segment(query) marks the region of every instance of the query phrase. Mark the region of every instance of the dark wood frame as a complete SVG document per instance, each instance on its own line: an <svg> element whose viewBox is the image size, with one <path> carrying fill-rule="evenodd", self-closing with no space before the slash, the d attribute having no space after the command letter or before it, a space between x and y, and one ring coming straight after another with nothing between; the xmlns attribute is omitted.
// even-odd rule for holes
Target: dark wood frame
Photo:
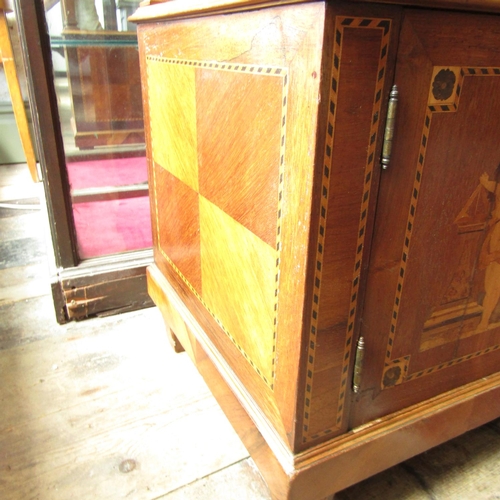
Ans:
<svg viewBox="0 0 500 500"><path fill-rule="evenodd" d="M152 250L147 250L88 260L81 263L77 252L76 237L60 120L58 115L57 100L53 79L50 39L46 29L43 1L28 2L15 0L14 5L19 28L20 40L27 77L27 84L35 139L45 192L49 224L56 268L52 277L52 291L57 320L61 323L100 314L136 309L153 305L147 293L145 275L147 266L152 260ZM85 305L78 299L85 296Z"/></svg>

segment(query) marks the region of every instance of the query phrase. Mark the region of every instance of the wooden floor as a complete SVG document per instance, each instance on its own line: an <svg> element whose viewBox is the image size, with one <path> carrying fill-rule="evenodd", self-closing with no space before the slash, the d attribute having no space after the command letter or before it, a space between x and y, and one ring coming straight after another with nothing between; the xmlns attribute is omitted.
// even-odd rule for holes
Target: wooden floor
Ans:
<svg viewBox="0 0 500 500"><path fill-rule="evenodd" d="M269 500L269 493L254 464L186 355L173 353L168 344L159 312L154 308L107 318L98 318L62 326L56 323L51 300L45 236L46 224L42 210L0 209L0 500L139 499ZM406 462L336 495L337 500L500 499L500 419L427 453ZM37 203L40 186L31 184L26 165L0 166L0 203Z"/></svg>

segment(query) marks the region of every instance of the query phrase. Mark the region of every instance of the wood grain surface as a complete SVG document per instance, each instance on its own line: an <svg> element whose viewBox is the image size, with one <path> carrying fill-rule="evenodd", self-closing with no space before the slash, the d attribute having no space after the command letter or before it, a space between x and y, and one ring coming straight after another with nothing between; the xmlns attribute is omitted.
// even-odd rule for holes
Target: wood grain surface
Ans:
<svg viewBox="0 0 500 500"><path fill-rule="evenodd" d="M297 3L304 3L304 0L219 0L215 2L212 0L190 0L186 1L166 0L146 0L140 3L140 7L131 18L132 21L137 22L154 19L171 17L178 18L196 16L213 13L228 12L232 12Z"/></svg>
<svg viewBox="0 0 500 500"><path fill-rule="evenodd" d="M332 50L331 84L328 97L329 110L324 132L326 138L320 196L315 201L318 207L319 217L316 252L314 256L315 270L309 341L303 429L303 441L308 442L334 435L346 429L348 420L349 384L352 362L351 354L357 329L357 312L362 303L365 275L362 270L367 267L371 233L380 167L376 159L380 157L381 126L385 118L385 104L391 82L391 67L396 53L390 42L393 30L397 31L397 19L390 10L370 18L367 11L363 17L342 16L340 11L332 31L335 35Z"/></svg>
<svg viewBox="0 0 500 500"><path fill-rule="evenodd" d="M488 284L495 269L480 262L488 229L496 220L495 203L486 202L489 184L493 183L500 156L496 135L496 97L500 91L498 40L495 33L496 19L492 17L449 13L436 13L431 19L416 11L406 13L401 36L395 80L400 89L400 125L396 132L393 167L382 178L368 290L375 292L368 293L362 332L367 342L367 354L373 361L367 368L363 391L355 421L359 423L497 371L500 352L500 334L494 309L497 305L495 288ZM489 33L479 45L476 39L485 28ZM494 303L487 314L485 305L490 295Z"/></svg>
<svg viewBox="0 0 500 500"><path fill-rule="evenodd" d="M164 26L138 26L144 87L144 96L152 162L150 170L154 193L152 200L157 245L155 253L157 264L190 304L209 335L266 410L286 441L297 439L294 433L295 419L289 396L296 398L303 310L301 292L305 278L310 214L302 209L311 203L314 172L317 100L321 71L321 40L325 10L322 4L306 4L297 9L277 8L232 17L216 16L208 22L195 20ZM176 218L165 212L166 208L177 203ZM204 43L206 39L214 40L209 46Z"/></svg>

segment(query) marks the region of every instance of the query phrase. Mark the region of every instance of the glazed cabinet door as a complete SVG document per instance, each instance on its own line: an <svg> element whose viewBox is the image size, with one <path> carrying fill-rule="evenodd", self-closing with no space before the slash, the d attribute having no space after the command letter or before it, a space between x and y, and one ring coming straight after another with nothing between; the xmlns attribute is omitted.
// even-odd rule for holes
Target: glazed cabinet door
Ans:
<svg viewBox="0 0 500 500"><path fill-rule="evenodd" d="M402 24L395 77L399 92L399 99L391 165L382 174L365 304L360 332L365 342L365 363L351 424L356 425L427 399L498 371L500 364L500 69L500 16L407 10Z"/></svg>

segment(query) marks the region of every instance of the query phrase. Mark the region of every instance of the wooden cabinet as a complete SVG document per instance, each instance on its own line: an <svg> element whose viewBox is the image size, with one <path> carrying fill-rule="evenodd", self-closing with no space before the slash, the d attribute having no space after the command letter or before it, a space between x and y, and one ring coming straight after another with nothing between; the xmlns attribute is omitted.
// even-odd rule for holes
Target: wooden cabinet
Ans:
<svg viewBox="0 0 500 500"><path fill-rule="evenodd" d="M72 122L76 146L81 149L92 149L98 146L104 146L143 143L144 138L139 64L135 33L109 33L102 35L97 32L78 32L65 31L60 42L53 42L55 46L60 45L64 48L67 64L73 114Z"/></svg>
<svg viewBox="0 0 500 500"><path fill-rule="evenodd" d="M72 110L72 125L76 147L83 149L90 149L101 146L117 146L131 144L139 144L144 142L144 128L142 110L140 76L136 34L128 29L123 17L133 4L124 5L114 0L89 1L61 0L62 19L64 27L60 37L52 35L51 44L53 49L63 50L66 61Z"/></svg>
<svg viewBox="0 0 500 500"><path fill-rule="evenodd" d="M496 138L500 112L500 19L497 15L424 10L372 4L328 2L205 1L179 8L178 2L151 2L136 13L140 53L154 232L155 265L149 269L149 292L162 311L176 347L188 351L267 480L274 498L319 499L500 415L500 318L497 309L500 292L496 196L500 147ZM389 95L395 83L399 92L391 162L385 171L380 166Z"/></svg>

